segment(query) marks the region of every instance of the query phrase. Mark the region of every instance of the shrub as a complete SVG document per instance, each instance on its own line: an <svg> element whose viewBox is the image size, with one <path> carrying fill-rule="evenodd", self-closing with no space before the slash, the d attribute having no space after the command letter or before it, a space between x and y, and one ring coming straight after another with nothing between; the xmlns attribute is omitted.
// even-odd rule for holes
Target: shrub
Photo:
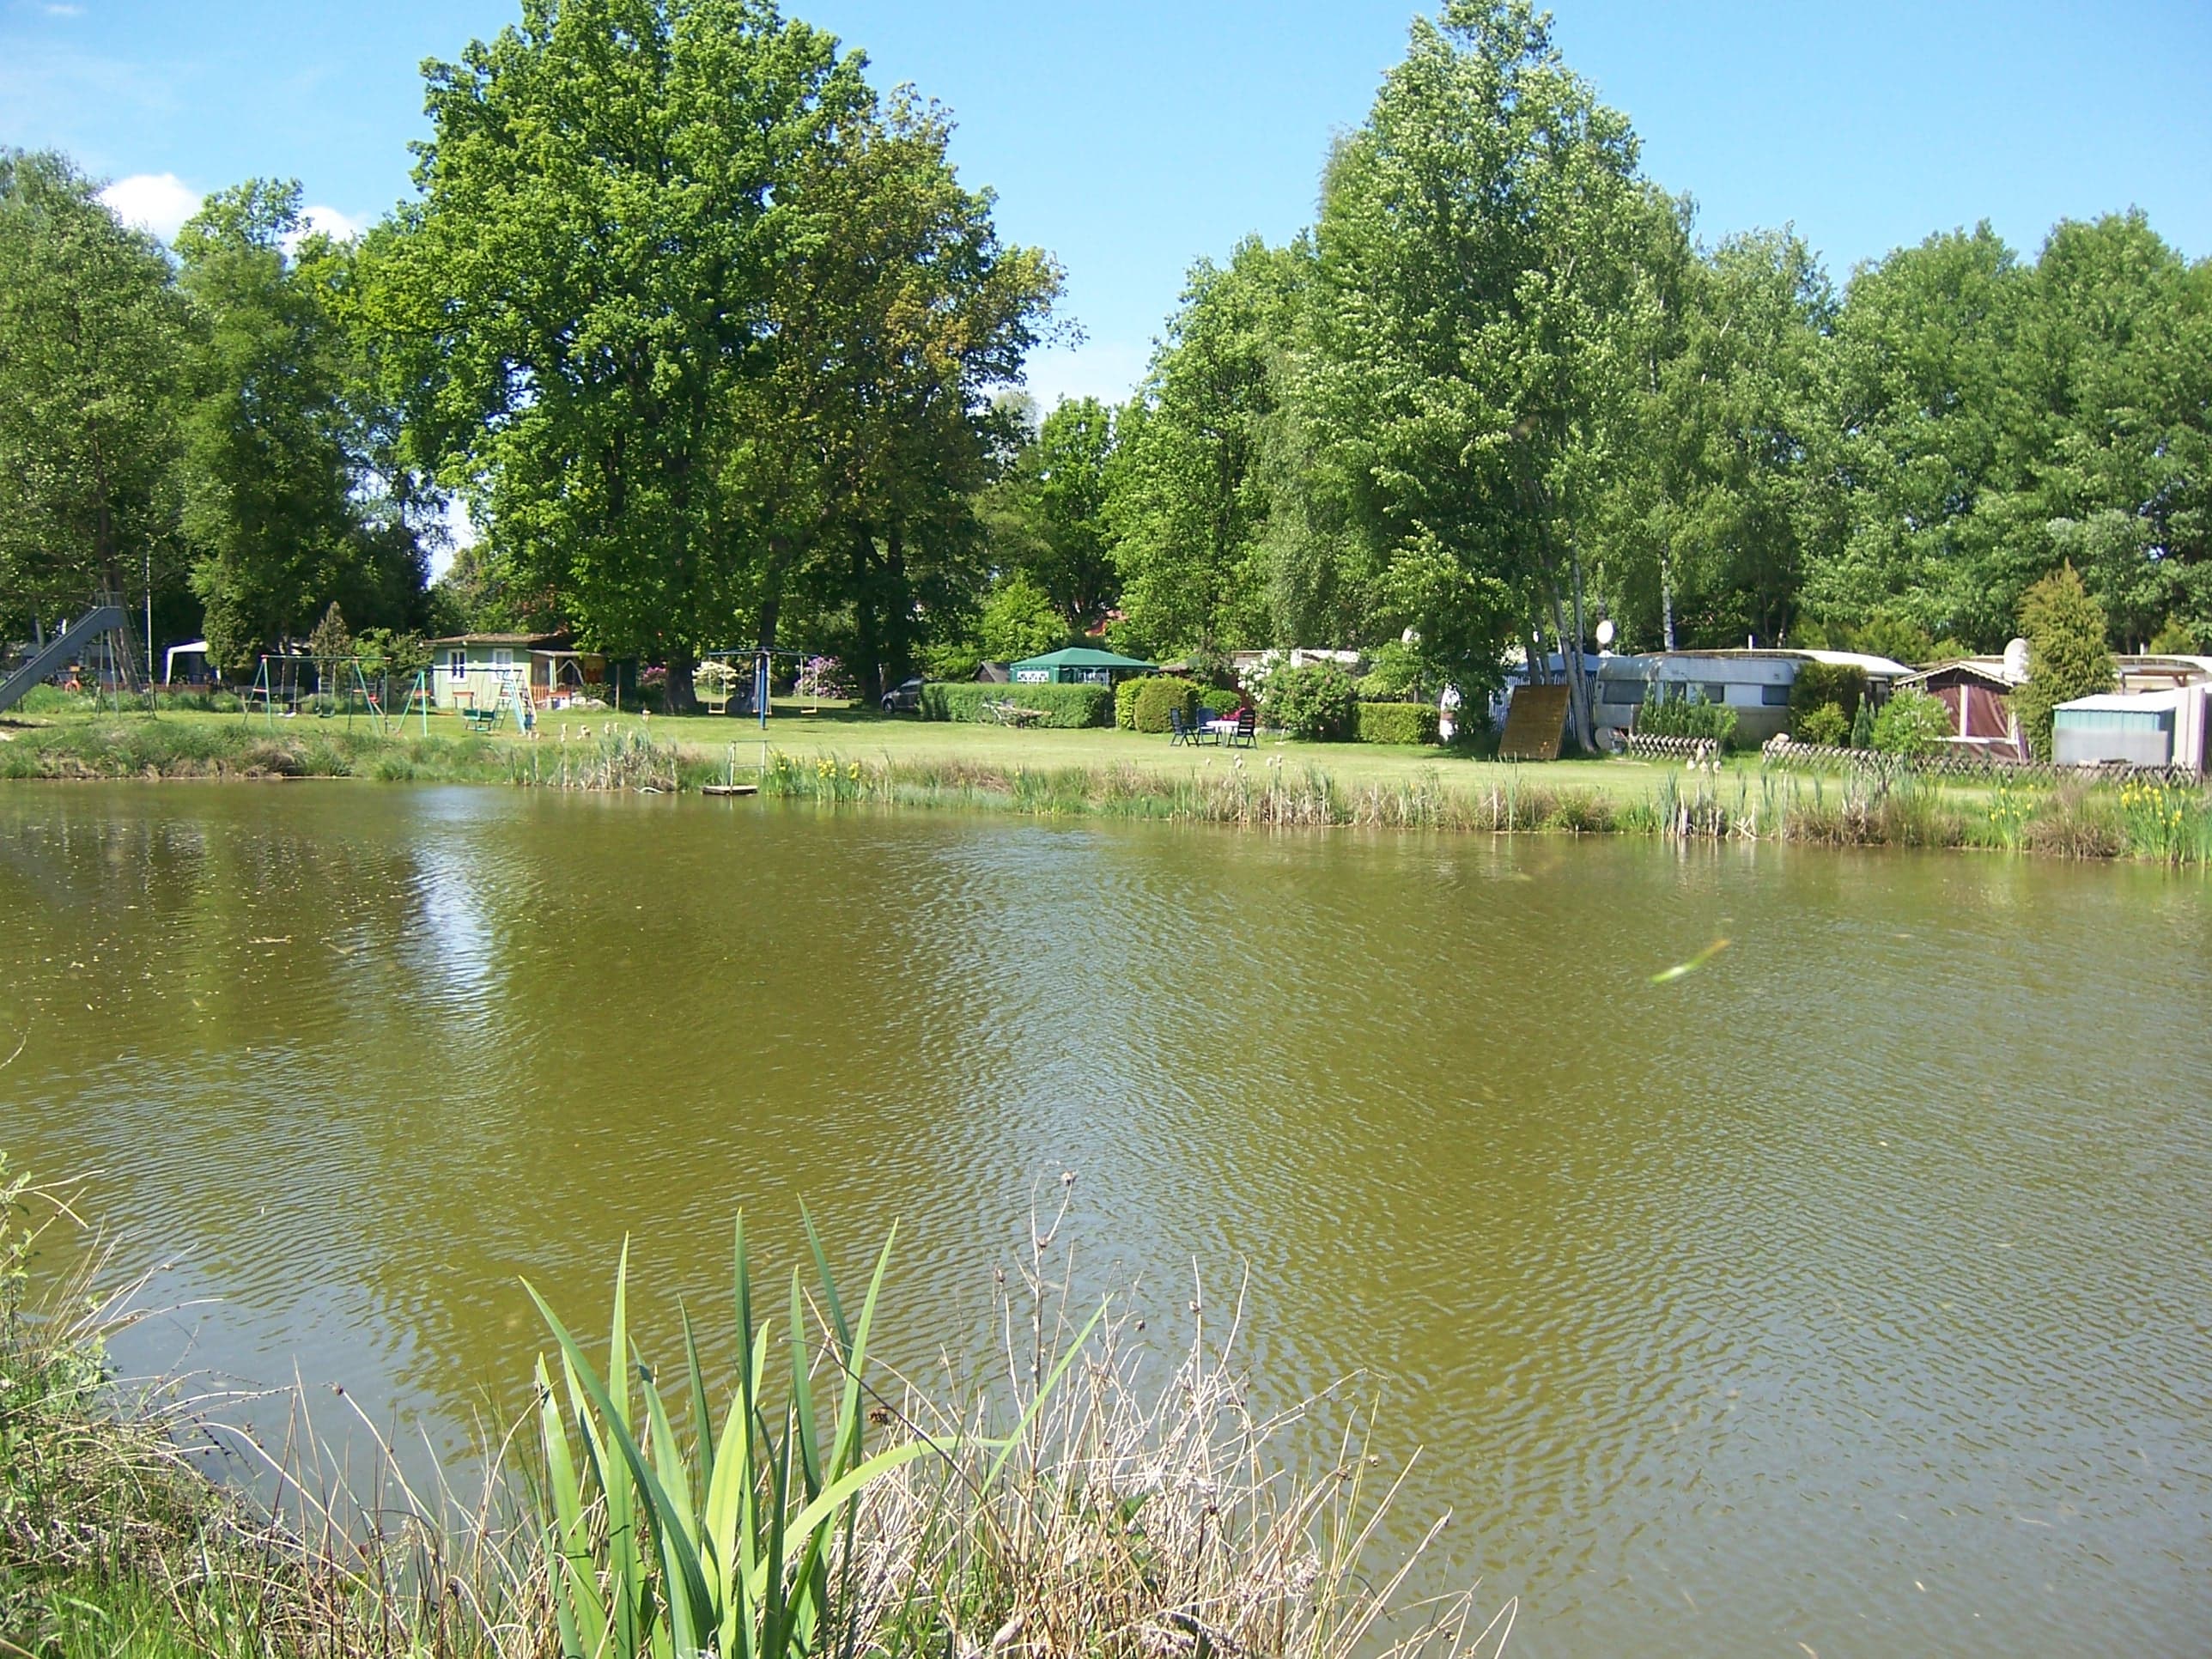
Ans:
<svg viewBox="0 0 2212 1659"><path fill-rule="evenodd" d="M1139 680L1139 690L1133 702L1133 730L1147 733L1163 733L1170 730L1170 714L1179 710L1187 724L1194 718L1198 702L1198 687L1188 680L1171 676L1154 676Z"/></svg>
<svg viewBox="0 0 2212 1659"><path fill-rule="evenodd" d="M1873 740L1873 714L1871 700L1865 700L1860 703L1851 722L1848 746L1859 750L1871 750Z"/></svg>
<svg viewBox="0 0 2212 1659"><path fill-rule="evenodd" d="M1279 668L1267 675L1261 695L1261 710L1270 725L1304 739L1325 741L1342 740L1353 734L1358 693L1352 679L1333 663L1314 663L1294 668Z"/></svg>
<svg viewBox="0 0 2212 1659"><path fill-rule="evenodd" d="M1224 717L1235 714L1245 702L1244 694L1239 690L1231 687L1207 685L1200 688L1198 697L1200 707L1210 717Z"/></svg>
<svg viewBox="0 0 2212 1659"><path fill-rule="evenodd" d="M830 701L849 700L854 694L841 660L834 657L815 656L805 659L794 683L793 691L796 696L812 701Z"/></svg>
<svg viewBox="0 0 2212 1659"><path fill-rule="evenodd" d="M1115 686L1114 724L1119 730L1135 731L1135 702L1139 690L1147 681L1142 676L1122 679Z"/></svg>
<svg viewBox="0 0 2212 1659"><path fill-rule="evenodd" d="M1728 748L1734 743L1737 722L1736 711L1723 703L1709 702L1698 697L1668 697L1646 702L1638 711L1634 730L1650 735L1696 738L1715 741Z"/></svg>
<svg viewBox="0 0 2212 1659"><path fill-rule="evenodd" d="M2081 696L2110 691L2114 681L2114 665L2108 648L2106 617L2069 562L2027 589L2021 602L2020 620L2029 645L2030 679L2014 694L2014 708L2037 759L2048 762L2051 758L2053 714L2058 705Z"/></svg>
<svg viewBox="0 0 2212 1659"><path fill-rule="evenodd" d="M920 696L919 710L924 720L978 724L995 723L986 703L1006 702L1042 711L1044 717L1038 724L1057 730L1108 726L1113 720L1114 694L1108 686L1090 684L944 683L925 684Z"/></svg>
<svg viewBox="0 0 2212 1659"><path fill-rule="evenodd" d="M1843 741L1866 696L1866 680L1860 670L1849 665L1807 662L1802 665L1789 693L1793 732L1806 742ZM1833 708L1838 718L1837 733L1833 740L1812 737L1805 729L1805 721L1823 708ZM1822 730L1827 729L1829 722L1822 722Z"/></svg>
<svg viewBox="0 0 2212 1659"><path fill-rule="evenodd" d="M1824 703L1793 720L1795 738L1806 744L1843 746L1850 735L1850 724L1840 708L1832 703Z"/></svg>
<svg viewBox="0 0 2212 1659"><path fill-rule="evenodd" d="M1424 684L1423 664L1416 649L1401 641L1389 641L1377 649L1372 670L1358 683L1362 700L1385 702L1419 702Z"/></svg>
<svg viewBox="0 0 2212 1659"><path fill-rule="evenodd" d="M1940 749L1953 730L1951 713L1939 699L1918 690L1906 689L1894 694L1874 720L1871 735L1874 748L1882 752L1909 757L1931 753Z"/></svg>
<svg viewBox="0 0 2212 1659"><path fill-rule="evenodd" d="M1363 743L1413 744L1433 744L1438 741L1439 711L1434 705L1419 702L1362 702L1357 708L1357 738Z"/></svg>

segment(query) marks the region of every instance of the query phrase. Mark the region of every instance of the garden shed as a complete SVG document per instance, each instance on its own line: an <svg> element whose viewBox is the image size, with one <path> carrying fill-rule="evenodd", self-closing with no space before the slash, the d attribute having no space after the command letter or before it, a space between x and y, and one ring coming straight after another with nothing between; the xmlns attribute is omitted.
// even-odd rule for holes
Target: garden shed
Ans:
<svg viewBox="0 0 2212 1659"><path fill-rule="evenodd" d="M2117 763L2185 769L2201 775L2206 769L2208 714L2212 714L2212 684L2192 684L2158 692L2097 694L2060 704L2054 714L2054 757L2058 764L2091 766Z"/></svg>
<svg viewBox="0 0 2212 1659"><path fill-rule="evenodd" d="M537 707L555 706L568 696L598 696L605 677L605 659L598 653L574 651L565 635L553 634L474 633L428 641L433 654L430 688L434 706L441 709L492 708L501 699L503 684L514 680Z"/></svg>
<svg viewBox="0 0 2212 1659"><path fill-rule="evenodd" d="M1154 672L1156 664L1095 648L1072 647L1012 664L1010 675L1013 684L1112 684L1133 675Z"/></svg>

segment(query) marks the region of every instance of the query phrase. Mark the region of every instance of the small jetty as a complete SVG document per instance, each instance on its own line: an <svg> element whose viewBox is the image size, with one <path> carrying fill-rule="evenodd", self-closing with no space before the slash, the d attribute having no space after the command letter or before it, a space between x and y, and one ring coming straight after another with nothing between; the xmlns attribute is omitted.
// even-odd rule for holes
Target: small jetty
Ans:
<svg viewBox="0 0 2212 1659"><path fill-rule="evenodd" d="M723 797L750 796L758 793L759 787L757 783L732 783L719 785L703 785L699 792L706 796Z"/></svg>

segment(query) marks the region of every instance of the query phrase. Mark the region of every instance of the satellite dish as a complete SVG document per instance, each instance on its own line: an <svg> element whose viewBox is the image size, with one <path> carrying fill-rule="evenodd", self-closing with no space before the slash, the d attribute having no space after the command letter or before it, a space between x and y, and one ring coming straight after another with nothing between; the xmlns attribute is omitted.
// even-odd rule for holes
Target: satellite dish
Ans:
<svg viewBox="0 0 2212 1659"><path fill-rule="evenodd" d="M1608 648L1615 639L1617 631L1614 623L1608 617L1597 623L1595 632L1595 639L1601 650Z"/></svg>
<svg viewBox="0 0 2212 1659"><path fill-rule="evenodd" d="M2003 670L2007 678L2015 682L2025 682L2030 675L2029 647L2027 639L2015 637L2009 641L2004 650L2002 659Z"/></svg>

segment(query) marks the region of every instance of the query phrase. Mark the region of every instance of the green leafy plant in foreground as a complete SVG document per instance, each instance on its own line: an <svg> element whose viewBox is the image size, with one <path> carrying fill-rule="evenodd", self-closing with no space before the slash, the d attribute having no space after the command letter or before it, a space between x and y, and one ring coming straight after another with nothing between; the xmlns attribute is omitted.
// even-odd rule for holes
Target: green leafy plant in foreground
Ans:
<svg viewBox="0 0 2212 1659"><path fill-rule="evenodd" d="M715 1432L696 1334L686 1313L683 1344L692 1437L679 1438L653 1370L629 1343L627 1314L628 1245L617 1273L607 1375L604 1379L542 1296L525 1284L557 1343L558 1386L544 1357L537 1364L539 1424L551 1510L546 1564L563 1656L678 1659L704 1654L753 1659L855 1650L862 1611L854 1584L853 1538L861 1496L879 1478L940 1448L927 1437L907 1438L866 1455L864 1366L891 1243L879 1254L856 1321L848 1321L810 1218L806 1231L819 1275L836 1397L827 1419L817 1412L800 1278L794 1271L784 1345L790 1358L789 1395L773 1424L765 1403L772 1322L756 1322L742 1215L735 1234L733 1287L740 1374ZM1065 1367L1065 1359L1024 1414L1024 1428Z"/></svg>

